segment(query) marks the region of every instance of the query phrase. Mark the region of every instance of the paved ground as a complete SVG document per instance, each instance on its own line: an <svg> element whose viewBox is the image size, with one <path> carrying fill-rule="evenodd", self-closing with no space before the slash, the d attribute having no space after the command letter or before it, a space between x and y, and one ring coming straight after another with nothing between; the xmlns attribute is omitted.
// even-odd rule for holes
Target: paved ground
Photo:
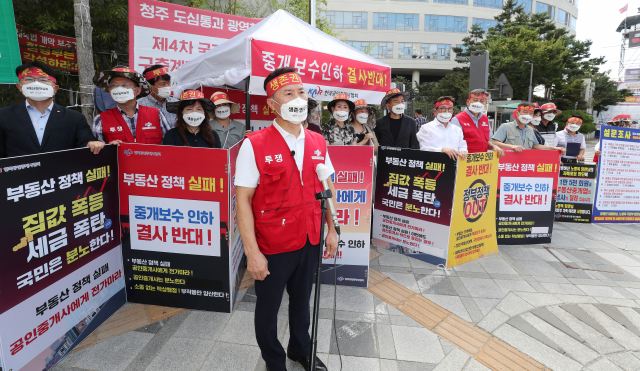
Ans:
<svg viewBox="0 0 640 371"><path fill-rule="evenodd" d="M371 260L371 268L498 338L550 369L557 371L574 370L640 370L640 224L583 224L555 223L551 245L500 246L500 254L468 263L447 271L411 258L380 249L381 256ZM74 353L64 359L54 371L185 370L265 370L253 333L254 290L250 288L243 291L233 314L189 311ZM462 350L365 289L337 287L336 333L345 371L489 370ZM340 360L333 332L333 287L323 285L319 332L319 354L332 371L340 370ZM288 337L285 296L279 321L280 337L285 345ZM299 365L289 364L288 370L303 370Z"/></svg>

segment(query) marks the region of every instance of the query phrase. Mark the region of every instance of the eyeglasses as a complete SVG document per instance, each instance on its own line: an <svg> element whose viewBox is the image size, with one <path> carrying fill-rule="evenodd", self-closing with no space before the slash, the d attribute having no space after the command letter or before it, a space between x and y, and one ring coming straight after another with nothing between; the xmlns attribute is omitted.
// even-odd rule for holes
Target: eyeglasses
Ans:
<svg viewBox="0 0 640 371"><path fill-rule="evenodd" d="M448 112L453 113L454 111L453 107L439 107L435 110L438 112L443 113Z"/></svg>
<svg viewBox="0 0 640 371"><path fill-rule="evenodd" d="M110 88L114 88L121 87L128 89L132 89L136 87L134 84L129 83L121 84L117 84L111 83L107 86Z"/></svg>
<svg viewBox="0 0 640 371"><path fill-rule="evenodd" d="M44 77L40 77L36 78L32 77L25 77L21 79L21 82L24 84L29 84L37 81L41 83L49 85L53 85L54 83L51 79Z"/></svg>

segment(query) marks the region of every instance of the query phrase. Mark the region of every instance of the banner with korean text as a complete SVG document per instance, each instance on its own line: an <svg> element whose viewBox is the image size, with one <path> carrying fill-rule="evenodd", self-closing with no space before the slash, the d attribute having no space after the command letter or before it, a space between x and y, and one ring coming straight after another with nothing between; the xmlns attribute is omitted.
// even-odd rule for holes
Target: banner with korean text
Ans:
<svg viewBox="0 0 640 371"><path fill-rule="evenodd" d="M140 72L152 65L158 64L166 66L171 71L249 28L262 19L249 18L220 13L154 0L129 0L129 61L131 68Z"/></svg>
<svg viewBox="0 0 640 371"><path fill-rule="evenodd" d="M596 183L597 164L593 164L563 163L560 167L559 180L557 190L555 210L555 221L566 222L587 223L591 223L595 193Z"/></svg>
<svg viewBox="0 0 640 371"><path fill-rule="evenodd" d="M593 218L593 223L617 223L640 222L640 129L611 127L603 125L601 129L601 139L602 154L598 163L598 180L596 188L596 195L594 203Z"/></svg>
<svg viewBox="0 0 640 371"><path fill-rule="evenodd" d="M62 36L38 31L33 31L25 32L22 26L16 24L21 57L24 62L41 61L55 69L74 72L78 73L77 59L77 55L75 47L76 43L76 39L71 37Z"/></svg>
<svg viewBox="0 0 640 371"><path fill-rule="evenodd" d="M386 147L380 147L378 153L378 164L376 180L375 202L372 235L374 245L402 253L435 265L446 264L449 246L449 238L457 167L456 162L443 153Z"/></svg>
<svg viewBox="0 0 640 371"><path fill-rule="evenodd" d="M335 171L332 177L336 192L338 220L341 230L341 234L338 251L335 259L336 271L334 271L334 259L330 258L323 261L322 272L323 270L322 283L363 287L367 287L368 281L371 215L372 210L373 162L373 146L328 146L328 152Z"/></svg>
<svg viewBox="0 0 640 371"><path fill-rule="evenodd" d="M231 288L229 242L229 150L215 149L135 144L121 144L119 148L120 196L120 215L122 223L122 241L128 302L193 309L227 312L231 312L233 295Z"/></svg>
<svg viewBox="0 0 640 371"><path fill-rule="evenodd" d="M2 369L18 371L49 370L64 356L121 307L126 302L119 231L117 151L115 146L107 146L96 156L87 148L10 158L0 160L0 185L3 195L0 199L0 246L0 284L2 295L0 302L0 342Z"/></svg>
<svg viewBox="0 0 640 371"><path fill-rule="evenodd" d="M469 154L465 160L459 160L457 171L451 228L449 236L449 246L447 264L448 268L453 267L480 258L498 253L495 222L497 185L498 173L498 157L492 152Z"/></svg>
<svg viewBox="0 0 640 371"><path fill-rule="evenodd" d="M519 153L509 150L505 150L505 156L499 160L499 179L498 208L496 216L497 237L499 244L529 244L550 243L552 234L555 208L555 196L557 187L560 162L560 156L559 151L542 150L525 150Z"/></svg>
<svg viewBox="0 0 640 371"><path fill-rule="evenodd" d="M391 74L390 68L383 66L301 48L288 46L283 44L253 39L251 43L251 69L250 92L264 92L263 84L266 77L277 68L289 66L295 68L300 75L310 98L321 101L330 101L335 96L342 93L346 94L354 101L360 99L366 99L374 102L380 100L380 95L389 90ZM287 83L284 81L275 79L270 83L275 84Z"/></svg>

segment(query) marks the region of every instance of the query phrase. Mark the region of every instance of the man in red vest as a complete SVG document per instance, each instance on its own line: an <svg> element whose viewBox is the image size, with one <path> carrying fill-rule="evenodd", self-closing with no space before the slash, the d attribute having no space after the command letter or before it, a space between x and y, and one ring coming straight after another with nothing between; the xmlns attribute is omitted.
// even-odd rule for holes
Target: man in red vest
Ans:
<svg viewBox="0 0 640 371"><path fill-rule="evenodd" d="M484 112L487 106L488 92L483 89L476 89L471 92L467 101L467 108L462 112L458 114L451 119L450 123L462 128L464 137L468 147L468 153L486 152L492 150L497 153L498 157L504 156L504 151L499 147L492 144L490 139L493 133L489 124L488 118Z"/></svg>
<svg viewBox="0 0 640 371"><path fill-rule="evenodd" d="M255 314L255 327L256 339L269 371L286 371L286 357L302 364L305 370L309 371L310 338L309 334L310 318L309 304L315 270L318 263L321 220L320 202L315 199L315 194L322 191L323 187L316 172L316 165L324 164L329 168L328 183L335 199L335 192L330 175L334 172L323 136L303 128L301 124L307 117L308 99L300 77L293 68L288 67L275 70L265 80L264 87L268 97L267 104L278 115L271 126L247 135L239 151L235 178L238 224L248 262L247 271L255 280L256 303ZM289 319L290 337L286 354L277 336L278 313L285 287L289 295ZM332 221L327 212L328 234L326 238L325 258L332 258L337 248L337 235ZM328 370L320 360L316 358L316 371Z"/></svg>
<svg viewBox="0 0 640 371"><path fill-rule="evenodd" d="M94 78L94 83L100 88L110 93L111 97L116 101L117 107L101 113L94 118L93 133L99 140L105 143L118 145L123 142L129 143L156 144L161 144L164 133L172 128L176 124L169 124L162 112L155 108L138 105L136 98L141 92L148 93L148 86L142 75L127 67L116 67L112 70L104 71Z"/></svg>

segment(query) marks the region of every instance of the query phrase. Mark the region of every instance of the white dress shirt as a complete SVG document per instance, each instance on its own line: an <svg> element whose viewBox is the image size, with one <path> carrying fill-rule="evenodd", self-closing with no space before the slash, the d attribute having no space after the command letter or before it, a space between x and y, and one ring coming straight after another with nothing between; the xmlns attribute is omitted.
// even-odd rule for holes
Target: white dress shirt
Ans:
<svg viewBox="0 0 640 371"><path fill-rule="evenodd" d="M253 147L250 138L246 138L240 148L236 163L236 172L234 182L235 186L239 186L251 188L256 188L259 183L260 175L256 162ZM274 119L273 124L280 134L282 135L290 150L295 152L294 158L300 174L302 182L302 170L305 146L305 131L303 128L300 134L297 138L280 127ZM334 174L334 169L330 160L328 150L325 159L325 165L330 169L330 174Z"/></svg>
<svg viewBox="0 0 640 371"><path fill-rule="evenodd" d="M446 126L436 119L422 126L417 134L417 138L420 145L420 150L436 152L441 152L443 148L450 148L459 151L463 150L467 152L467 144L464 138L462 129L458 126L450 123Z"/></svg>
<svg viewBox="0 0 640 371"><path fill-rule="evenodd" d="M31 106L27 100L25 100L28 113L37 136L40 145L42 142L45 129L53 107L53 100L51 103L45 110L44 114L40 113L35 107Z"/></svg>

